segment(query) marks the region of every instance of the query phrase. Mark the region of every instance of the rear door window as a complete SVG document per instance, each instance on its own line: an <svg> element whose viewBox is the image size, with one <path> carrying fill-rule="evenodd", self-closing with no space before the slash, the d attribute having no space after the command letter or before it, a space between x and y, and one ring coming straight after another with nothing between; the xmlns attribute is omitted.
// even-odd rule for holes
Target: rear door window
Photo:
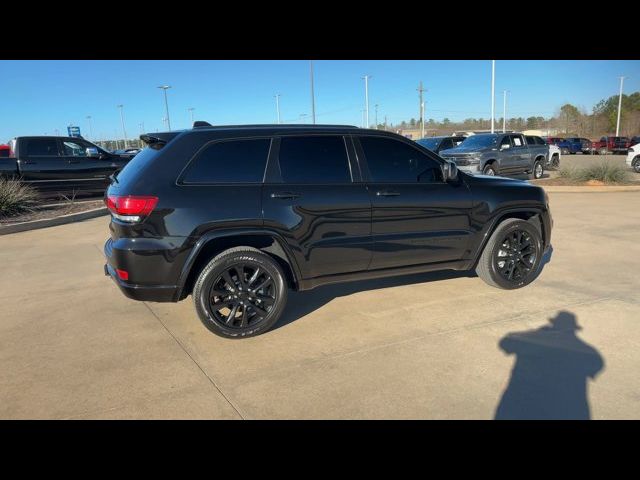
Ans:
<svg viewBox="0 0 640 480"><path fill-rule="evenodd" d="M216 142L207 146L194 157L182 179L182 183L189 184L234 183L262 183L271 142L270 138L259 139L233 140Z"/></svg>
<svg viewBox="0 0 640 480"><path fill-rule="evenodd" d="M58 144L56 139L29 139L27 142L27 156L59 156Z"/></svg>
<svg viewBox="0 0 640 480"><path fill-rule="evenodd" d="M297 184L332 184L351 183L352 179L344 137L340 136L303 136L297 137L281 137L279 152L279 165L281 178L284 183Z"/></svg>

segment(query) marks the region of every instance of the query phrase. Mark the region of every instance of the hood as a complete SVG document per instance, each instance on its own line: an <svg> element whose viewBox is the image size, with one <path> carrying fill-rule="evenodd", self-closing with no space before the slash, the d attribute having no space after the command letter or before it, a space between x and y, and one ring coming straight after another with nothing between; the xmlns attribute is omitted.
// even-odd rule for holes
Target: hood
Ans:
<svg viewBox="0 0 640 480"><path fill-rule="evenodd" d="M477 147L465 147L463 142L460 146L453 148L439 151L441 152L438 153L442 156L446 155L453 156L465 156L475 154L480 155L483 151Z"/></svg>
<svg viewBox="0 0 640 480"><path fill-rule="evenodd" d="M494 187L504 186L517 187L521 186L524 188L542 188L533 184L526 180L498 176L484 175L468 175L470 185L471 184L480 184Z"/></svg>

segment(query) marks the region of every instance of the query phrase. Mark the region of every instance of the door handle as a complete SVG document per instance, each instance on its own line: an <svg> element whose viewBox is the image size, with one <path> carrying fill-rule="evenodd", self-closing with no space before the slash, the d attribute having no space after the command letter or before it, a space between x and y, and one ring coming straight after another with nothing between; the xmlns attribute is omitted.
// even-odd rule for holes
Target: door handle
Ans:
<svg viewBox="0 0 640 480"><path fill-rule="evenodd" d="M295 199L301 196L301 194L293 192L275 192L271 193L270 197L276 199Z"/></svg>
<svg viewBox="0 0 640 480"><path fill-rule="evenodd" d="M399 196L400 194L399 192L391 191L377 191L376 194L376 196Z"/></svg>

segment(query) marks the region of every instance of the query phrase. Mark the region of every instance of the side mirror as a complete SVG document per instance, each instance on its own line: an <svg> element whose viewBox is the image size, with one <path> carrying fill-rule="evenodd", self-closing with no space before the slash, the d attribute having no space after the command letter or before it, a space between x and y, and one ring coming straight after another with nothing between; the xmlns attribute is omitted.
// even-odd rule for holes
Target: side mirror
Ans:
<svg viewBox="0 0 640 480"><path fill-rule="evenodd" d="M510 145L501 145L500 147L500 151L502 151L510 148Z"/></svg>
<svg viewBox="0 0 640 480"><path fill-rule="evenodd" d="M458 177L458 169L456 163L450 161L446 161L442 166L443 178L445 182L455 181Z"/></svg>
<svg viewBox="0 0 640 480"><path fill-rule="evenodd" d="M100 154L98 149L94 147L90 147L86 148L86 156L90 158L100 158Z"/></svg>

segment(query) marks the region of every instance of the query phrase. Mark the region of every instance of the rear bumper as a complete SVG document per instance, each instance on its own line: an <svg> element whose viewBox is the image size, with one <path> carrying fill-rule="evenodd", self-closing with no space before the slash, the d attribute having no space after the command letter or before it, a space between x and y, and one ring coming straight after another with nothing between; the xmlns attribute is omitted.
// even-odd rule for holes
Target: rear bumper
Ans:
<svg viewBox="0 0 640 480"><path fill-rule="evenodd" d="M173 285L139 285L130 283L120 279L116 273L116 268L113 264L113 250L111 245L112 241L110 238L105 244L104 248L104 252L107 263L104 266L104 275L112 278L123 294L129 298L140 301L165 302L175 302L177 290L177 286Z"/></svg>

